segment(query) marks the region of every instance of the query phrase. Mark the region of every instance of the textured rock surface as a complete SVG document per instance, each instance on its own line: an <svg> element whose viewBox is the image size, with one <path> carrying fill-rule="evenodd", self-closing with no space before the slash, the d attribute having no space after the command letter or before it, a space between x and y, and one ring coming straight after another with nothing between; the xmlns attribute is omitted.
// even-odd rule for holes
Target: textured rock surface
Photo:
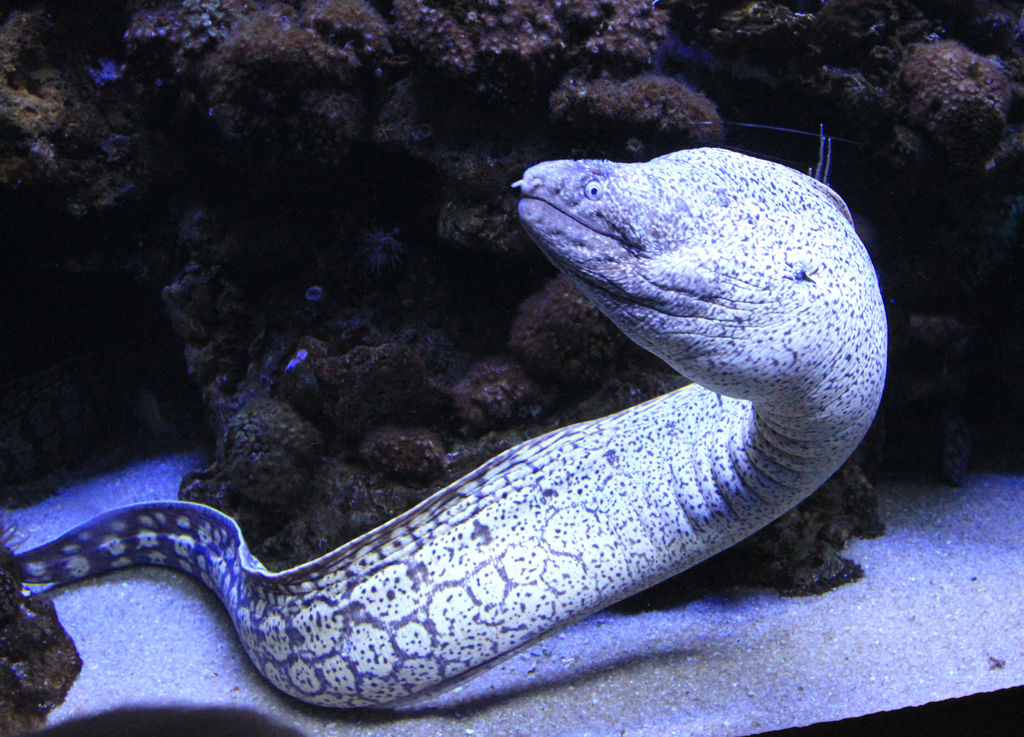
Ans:
<svg viewBox="0 0 1024 737"><path fill-rule="evenodd" d="M1011 98L1011 81L999 61L975 53L957 41L941 41L936 43L916 44L908 49L899 78L906 96L906 116L911 123L924 132L955 165L978 167L993 152L1003 133Z"/></svg>
<svg viewBox="0 0 1024 737"><path fill-rule="evenodd" d="M22 590L21 582L14 570L12 554L7 546L10 537L6 531L0 543L0 734L7 735L40 728L51 710L62 703L81 668L81 662L73 642L60 625L52 603L38 595L29 595Z"/></svg>
<svg viewBox="0 0 1024 737"><path fill-rule="evenodd" d="M81 19L76 11L54 15L38 8L14 10L0 17L0 123L0 182L5 188L47 200L54 208L81 215L139 196L151 182L150 160L154 143L147 131L135 125L144 104L123 78L123 63L97 53L74 32ZM105 20L93 26L98 36L108 41L117 26Z"/></svg>
<svg viewBox="0 0 1024 737"><path fill-rule="evenodd" d="M688 144L711 145L721 141L723 134L722 122L712 100L675 79L655 74L643 74L621 82L606 75L591 81L577 79L572 75L566 77L550 97L552 118L572 128L596 137L613 139L617 136L667 136Z"/></svg>
<svg viewBox="0 0 1024 737"><path fill-rule="evenodd" d="M552 379L568 384L591 384L614 373L623 354L628 351L631 344L612 324L604 319L596 309L565 276L560 275L547 284L544 288L523 302L511 329L509 346L531 373L541 378Z"/></svg>
<svg viewBox="0 0 1024 737"><path fill-rule="evenodd" d="M566 65L616 69L624 72L645 68L665 34L666 13L644 0L622 0L614 3L601 0L574 0L557 4L540 0L515 0L499 4L482 1L454 2L447 0L397 0L394 5L395 31L398 37L412 46L429 66L444 74L467 82L476 93L515 99L540 92L550 83L554 69Z"/></svg>

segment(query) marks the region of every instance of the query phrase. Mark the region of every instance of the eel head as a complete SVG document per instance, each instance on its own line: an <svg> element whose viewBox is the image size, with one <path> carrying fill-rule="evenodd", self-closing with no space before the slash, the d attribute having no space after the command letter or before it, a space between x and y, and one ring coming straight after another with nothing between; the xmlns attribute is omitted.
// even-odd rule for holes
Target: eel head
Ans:
<svg viewBox="0 0 1024 737"><path fill-rule="evenodd" d="M869 351L880 319L885 326L874 271L841 199L821 183L787 167L725 150L708 148L679 151L644 163L617 163L600 160L556 160L532 166L514 186L520 187L519 216L524 229L556 266L570 276L590 299L626 334L692 380L721 393L756 400L784 393L792 400L821 382L841 354L858 346Z"/></svg>

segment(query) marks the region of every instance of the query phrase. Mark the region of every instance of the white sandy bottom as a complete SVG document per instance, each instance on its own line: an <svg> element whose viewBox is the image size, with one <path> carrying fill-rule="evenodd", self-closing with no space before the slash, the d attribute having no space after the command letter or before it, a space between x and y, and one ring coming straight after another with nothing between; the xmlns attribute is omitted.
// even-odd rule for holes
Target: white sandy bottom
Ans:
<svg viewBox="0 0 1024 737"><path fill-rule="evenodd" d="M412 710L374 713L312 709L277 693L251 668L217 599L189 577L162 569L135 569L76 584L51 593L62 622L75 641L85 665L65 703L51 714L51 723L121 705L234 705L260 710L311 735L713 735L725 737L837 719L1024 684L1024 576L1024 477L992 474L973 476L965 489L906 482L883 484L883 509L889 532L880 540L855 542L846 553L865 568L866 578L820 597L784 598L763 590L735 590L664 611L640 614L600 613L537 645L465 685ZM131 502L174 497L181 475L199 462L193 456L173 456L150 461L75 486L36 507L11 513L29 548L108 508Z"/></svg>

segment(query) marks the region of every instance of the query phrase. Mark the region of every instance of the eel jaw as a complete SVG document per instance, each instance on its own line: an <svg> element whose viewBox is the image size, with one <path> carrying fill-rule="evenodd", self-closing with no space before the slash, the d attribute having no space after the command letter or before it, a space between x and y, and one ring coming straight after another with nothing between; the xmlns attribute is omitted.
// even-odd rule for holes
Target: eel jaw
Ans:
<svg viewBox="0 0 1024 737"><path fill-rule="evenodd" d="M682 276L669 287L655 283L646 274L647 257L635 253L618 237L599 231L543 198L524 196L519 203L519 217L524 230L555 266L576 281L611 319L617 322L614 308L622 309L629 305L678 319L708 317L716 307L708 295L714 292L706 277L695 273Z"/></svg>
<svg viewBox="0 0 1024 737"><path fill-rule="evenodd" d="M545 199L523 195L518 205L520 223L527 234L553 264L583 286L603 292L618 300L633 301L637 297L626 286L636 281L637 277L626 247L619 239L592 228Z"/></svg>

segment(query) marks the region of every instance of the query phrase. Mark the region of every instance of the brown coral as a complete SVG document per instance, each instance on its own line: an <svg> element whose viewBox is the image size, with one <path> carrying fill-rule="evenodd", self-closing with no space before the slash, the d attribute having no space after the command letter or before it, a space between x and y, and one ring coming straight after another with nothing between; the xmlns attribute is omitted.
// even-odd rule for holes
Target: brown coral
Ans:
<svg viewBox="0 0 1024 737"><path fill-rule="evenodd" d="M233 391L244 376L248 363L248 343L260 329L260 318L254 315L239 286L225 279L217 267L203 267L193 262L186 266L176 280L164 288L161 295L173 329L183 341L186 361L193 380L208 392L208 397L216 406L218 398Z"/></svg>
<svg viewBox="0 0 1024 737"><path fill-rule="evenodd" d="M1010 79L997 60L979 55L955 40L913 45L908 49L899 79L905 102L905 117L912 125L926 133L952 164L965 168L979 166L993 152L1004 130L1012 92Z"/></svg>
<svg viewBox="0 0 1024 737"><path fill-rule="evenodd" d="M550 97L551 116L554 120L603 138L614 136L655 136L661 138L682 139L689 143L707 145L722 141L723 129L715 104L705 96L673 78L652 74L643 74L621 82L606 74L595 80L582 80L570 73Z"/></svg>
<svg viewBox="0 0 1024 737"><path fill-rule="evenodd" d="M227 137L262 143L276 140L303 141L302 150L316 152L316 157L329 160L346 151L351 142L362 133L367 122L367 109L360 93L354 84L353 67L357 63L352 50L326 43L310 28L303 25L293 9L282 5L238 20L216 52L208 56L201 68L200 81L209 102L209 113Z"/></svg>
<svg viewBox="0 0 1024 737"><path fill-rule="evenodd" d="M742 49L742 53L771 61L780 52L784 53L804 43L813 17L810 13L796 12L782 3L766 2L749 2L733 11L722 13L710 35L711 40L717 49ZM818 14L825 13L828 5Z"/></svg>
<svg viewBox="0 0 1024 737"><path fill-rule="evenodd" d="M127 49L135 62L162 75L167 71L174 75L189 76L193 73L196 61L223 41L237 20L255 11L256 7L246 0L185 0L181 2L167 2L152 8L144 7L137 10L132 16L124 36Z"/></svg>
<svg viewBox="0 0 1024 737"><path fill-rule="evenodd" d="M430 65L449 75L466 78L481 77L480 86L489 69L499 73L494 75L497 80L507 75L522 79L545 67L550 67L563 43L564 32L552 10L531 2L514 2L491 6L482 2L455 3L424 0L396 0L394 7L396 33L419 52Z"/></svg>
<svg viewBox="0 0 1024 737"><path fill-rule="evenodd" d="M364 0L312 0L303 4L302 8L311 25L325 41L346 51L350 51L363 61L376 60L393 52L388 38L389 28L377 12Z"/></svg>
<svg viewBox="0 0 1024 737"><path fill-rule="evenodd" d="M128 425L129 408L122 394L128 388L124 357L98 352L53 366L46 370L0 385L0 484L6 493L16 496L14 486L57 469L72 468L86 460L109 437L114 437Z"/></svg>
<svg viewBox="0 0 1024 737"><path fill-rule="evenodd" d="M539 377L577 384L592 384L614 371L629 341L579 291L567 277L559 276L524 301L511 328L509 346L530 372Z"/></svg>
<svg viewBox="0 0 1024 737"><path fill-rule="evenodd" d="M394 3L395 33L422 55L427 64L450 77L471 81L476 92L506 97L522 97L544 92L549 74L565 60L594 68L613 68L622 71L636 71L648 65L658 44L665 37L665 13L646 0L572 0L556 3L543 0L514 0L497 4L483 0L398 0Z"/></svg>
<svg viewBox="0 0 1024 737"><path fill-rule="evenodd" d="M332 356L313 361L312 366L318 386L324 391L326 412L337 430L345 436L359 436L372 427L382 424L425 421L450 403L447 396L432 380L420 355L410 346L399 343L385 343L378 346L356 346L341 356Z"/></svg>
<svg viewBox="0 0 1024 737"><path fill-rule="evenodd" d="M369 467L400 479L421 482L430 480L441 473L445 466L445 451L443 442L436 432L427 428L403 427L389 425L374 429L364 437L359 448L359 456Z"/></svg>
<svg viewBox="0 0 1024 737"><path fill-rule="evenodd" d="M810 36L811 41L832 63L855 64L865 70L877 68L888 69L892 66L893 50L904 44L920 39L932 26L914 5L906 0L830 0L814 15Z"/></svg>
<svg viewBox="0 0 1024 737"><path fill-rule="evenodd" d="M452 390L455 407L460 420L474 430L479 431L506 427L514 423L531 419L540 412L542 404L538 388L517 364L507 359L498 357L479 361L471 366L464 377Z"/></svg>
<svg viewBox="0 0 1024 737"><path fill-rule="evenodd" d="M16 573L12 554L6 545L7 530L0 533L0 734L6 735L42 727L47 713L62 702L81 669L81 662L73 642L60 625L52 603L43 597L24 593Z"/></svg>
<svg viewBox="0 0 1024 737"><path fill-rule="evenodd" d="M318 429L286 403L275 399L254 398L226 422L222 445L218 454L223 460L224 478L231 484L231 490L259 503L274 506L288 505L302 499L308 493L313 463L323 450L324 440Z"/></svg>
<svg viewBox="0 0 1024 737"><path fill-rule="evenodd" d="M343 543L380 525L413 506L427 496L431 490L416 486L409 486L399 480L389 480L381 473L370 471L360 464L351 463L337 457L327 458L314 474L311 503L316 514L307 514L292 519L281 532L268 542L267 549L279 548L272 557L285 565L295 565L332 550Z"/></svg>
<svg viewBox="0 0 1024 737"><path fill-rule="evenodd" d="M494 253L537 253L523 233L515 215L518 197L508 184L518 178L523 170L537 161L551 157L551 151L531 142L508 147L495 144L492 111L469 99L454 99L442 106L436 104L438 89L423 81L423 75L413 74L397 83L388 90L373 131L374 141L389 148L397 148L430 164L442 179L437 230L441 239L451 245Z"/></svg>
<svg viewBox="0 0 1024 737"><path fill-rule="evenodd" d="M113 60L97 61L87 46L97 41L86 33L67 42L53 43L62 33L61 23L74 23L74 18L55 18L58 14L39 9L11 11L0 26L0 162L0 184L8 188L35 191L55 200L75 216L111 206L130 196L140 195L149 183L150 172L145 149L150 140L135 124L137 98L129 87L118 81L123 67ZM99 63L109 66L105 72L94 67Z"/></svg>
<svg viewBox="0 0 1024 737"><path fill-rule="evenodd" d="M269 3L263 6L241 0L190 0L136 11L125 34L127 48L140 73L169 81L182 89L181 100L190 100L213 120L227 138L260 147L263 155L276 160L298 155L333 164L364 132L369 117L364 93L379 63L391 53L387 23L363 0L313 0L296 9L293 4Z"/></svg>

